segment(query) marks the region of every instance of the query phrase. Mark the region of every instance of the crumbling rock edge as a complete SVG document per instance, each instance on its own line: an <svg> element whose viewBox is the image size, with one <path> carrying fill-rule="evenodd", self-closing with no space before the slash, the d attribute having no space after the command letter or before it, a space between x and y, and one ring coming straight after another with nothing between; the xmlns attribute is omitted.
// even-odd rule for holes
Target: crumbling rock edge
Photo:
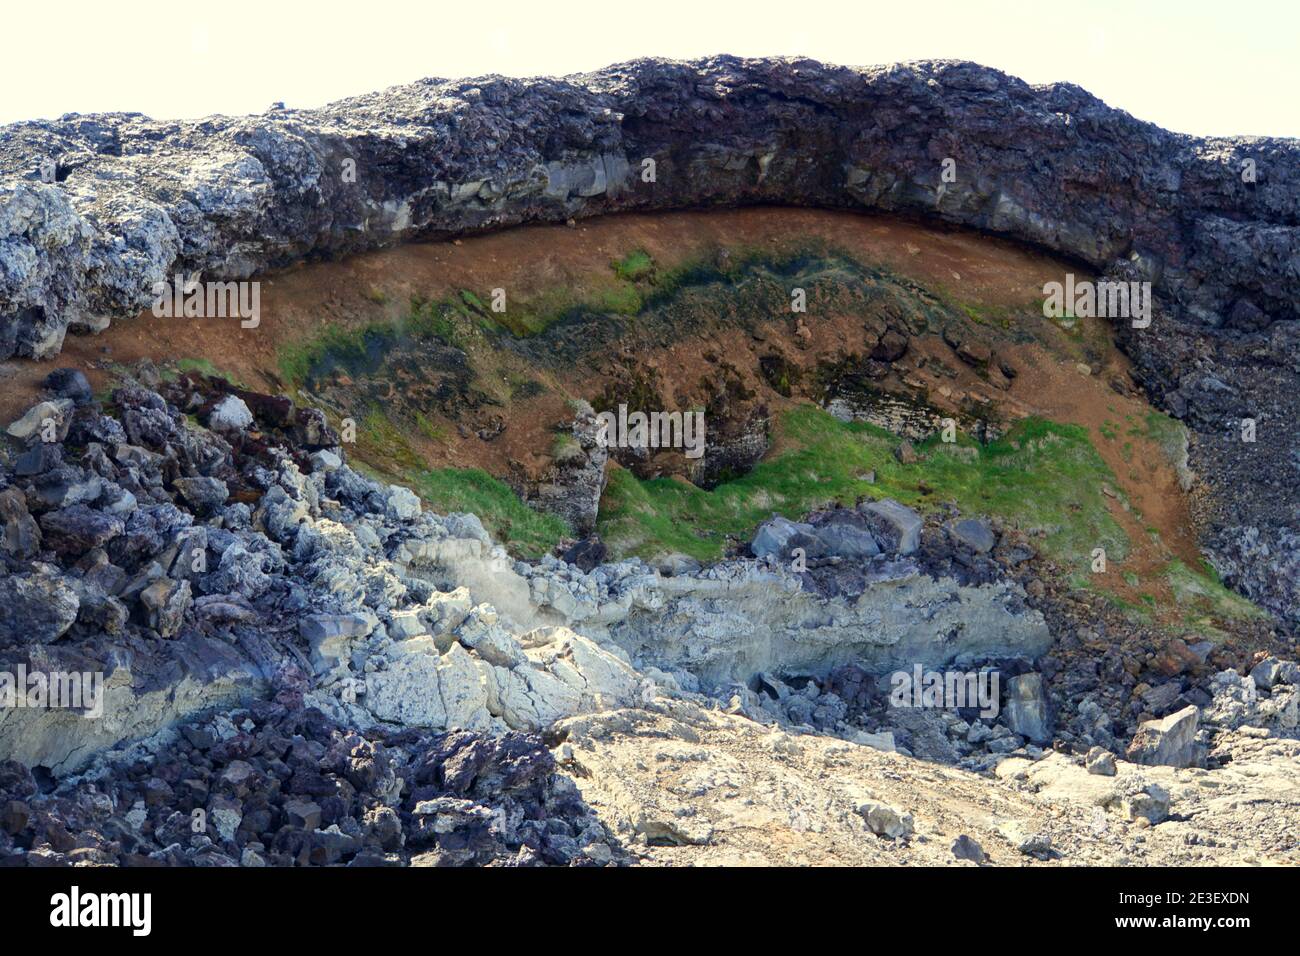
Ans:
<svg viewBox="0 0 1300 956"><path fill-rule="evenodd" d="M309 110L276 110L257 116L155 122L137 114L106 114L13 124L0 130L4 256L0 316L9 355L52 355L66 327L94 327L147 306L152 285L182 270L214 278L243 278L311 256L340 255L408 239L624 210L755 202L906 211L1020 238L1104 269L1118 260L1134 260L1193 324L1220 325L1240 299L1272 320L1294 318L1300 279L1291 269L1300 221L1300 144L1280 139L1196 139L1142 123L1067 83L1035 87L972 62L930 61L866 68L834 67L803 59L745 59L723 56L688 62L645 59L567 78L425 80ZM945 157L958 162L956 182L940 180ZM41 182L41 163L55 160L58 182ZM1255 163L1255 181L1244 184L1240 167ZM655 160L653 183L642 174L645 159Z"/></svg>

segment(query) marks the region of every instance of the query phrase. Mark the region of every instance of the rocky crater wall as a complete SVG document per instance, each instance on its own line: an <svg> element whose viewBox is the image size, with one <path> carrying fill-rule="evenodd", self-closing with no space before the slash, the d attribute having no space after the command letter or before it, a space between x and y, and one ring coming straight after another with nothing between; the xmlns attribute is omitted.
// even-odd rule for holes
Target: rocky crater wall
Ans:
<svg viewBox="0 0 1300 956"><path fill-rule="evenodd" d="M95 330L150 305L152 285L182 272L241 279L312 257L330 257L408 240L620 211L747 203L781 203L904 213L994 232L1071 256L1100 273L1153 282L1158 309L1149 329L1116 328L1151 396L1197 431L1192 466L1211 486L1201 517L1205 545L1227 582L1284 617L1300 616L1295 500L1300 457L1291 423L1300 413L1297 320L1300 274L1300 143L1277 139L1202 139L1170 133L1113 109L1072 84L1034 86L975 64L942 60L853 69L791 59L748 60L722 56L691 62L641 60L562 79L426 80L310 110L273 110L258 116L169 122L126 113L13 124L0 130L0 356L54 356L68 330ZM1247 447L1239 440L1242 419L1257 421L1261 438ZM945 160L953 160L954 182L944 182Z"/></svg>

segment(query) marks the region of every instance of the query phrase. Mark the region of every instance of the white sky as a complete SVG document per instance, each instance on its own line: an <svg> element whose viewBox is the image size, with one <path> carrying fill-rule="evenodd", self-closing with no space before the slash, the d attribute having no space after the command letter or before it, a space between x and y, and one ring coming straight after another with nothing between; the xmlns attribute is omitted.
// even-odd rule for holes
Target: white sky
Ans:
<svg viewBox="0 0 1300 956"><path fill-rule="evenodd" d="M77 111L137 110L159 118L259 112L276 100L302 108L426 76L566 74L646 55L686 58L715 53L746 55L801 54L840 64L867 64L933 57L969 58L1035 82L1069 80L1143 119L1180 131L1211 135L1254 134L1300 137L1300 4L1292 0L1037 0L909 0L601 0L490 0L486 2L381 0L229 0L199 3L194 0L64 0L58 3L9 1L0 14L0 31L8 41L0 61L0 123Z"/></svg>

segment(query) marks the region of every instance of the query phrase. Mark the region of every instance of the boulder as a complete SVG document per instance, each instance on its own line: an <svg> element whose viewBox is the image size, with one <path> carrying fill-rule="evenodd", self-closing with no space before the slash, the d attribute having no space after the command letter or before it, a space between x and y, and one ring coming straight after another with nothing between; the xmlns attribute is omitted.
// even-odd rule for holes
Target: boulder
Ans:
<svg viewBox="0 0 1300 956"><path fill-rule="evenodd" d="M488 710L490 689L484 680L484 671L495 670L479 663L460 644L453 644L440 656L431 638L416 638L395 644L388 651L390 659L387 669L367 674L364 702L366 708L378 719L408 726L439 729L491 729L494 725Z"/></svg>
<svg viewBox="0 0 1300 956"><path fill-rule="evenodd" d="M18 488L9 488L0 493L0 551L20 559L26 559L36 556L42 545L42 535L36 520L29 515L24 494Z"/></svg>
<svg viewBox="0 0 1300 956"><path fill-rule="evenodd" d="M29 477L43 474L63 465L63 446L58 443L40 441L36 443L14 461L14 474L20 477Z"/></svg>
<svg viewBox="0 0 1300 956"><path fill-rule="evenodd" d="M951 851L955 859L970 861L980 865L986 860L986 855L979 843L967 835L962 834L955 839L951 847Z"/></svg>
<svg viewBox="0 0 1300 956"><path fill-rule="evenodd" d="M325 473L335 471L342 467L342 459L335 453L326 449L312 453L310 457L313 474L318 472Z"/></svg>
<svg viewBox="0 0 1300 956"><path fill-rule="evenodd" d="M873 801L862 801L855 810L862 816L871 832L877 835L891 839L897 839L911 835L914 831L914 824L912 816L901 812L891 806Z"/></svg>
<svg viewBox="0 0 1300 956"><path fill-rule="evenodd" d="M1092 747L1086 756L1085 765L1089 774L1107 776L1115 776L1117 771L1116 763L1113 755L1102 747Z"/></svg>
<svg viewBox="0 0 1300 956"><path fill-rule="evenodd" d="M72 399L59 398L54 400L40 402L33 406L21 417L9 425L7 432L10 436L24 440L40 434L46 420L54 421L56 427L62 425L74 406Z"/></svg>
<svg viewBox="0 0 1300 956"><path fill-rule="evenodd" d="M50 565L37 565L33 572L24 574L0 574L0 646L19 644L43 644L55 641L64 635L76 620L80 604L77 593Z"/></svg>
<svg viewBox="0 0 1300 956"><path fill-rule="evenodd" d="M806 550L813 546L815 542L813 526L805 523L796 523L780 516L775 516L759 527L750 549L756 558L785 559L795 547L802 547Z"/></svg>
<svg viewBox="0 0 1300 956"><path fill-rule="evenodd" d="M78 405L90 402L93 397L92 389L85 375L78 369L65 367L56 369L47 375L43 383L44 387L58 398L67 399Z"/></svg>
<svg viewBox="0 0 1300 956"><path fill-rule="evenodd" d="M1144 818L1154 825L1168 819L1170 808L1170 793L1158 784L1144 784L1139 788L1123 794L1119 800L1119 807L1125 818L1131 821Z"/></svg>
<svg viewBox="0 0 1300 956"><path fill-rule="evenodd" d="M923 522L919 515L913 510L892 499L861 503L859 510L867 519L872 532L885 550L905 556L915 553L919 546Z"/></svg>
<svg viewBox="0 0 1300 956"><path fill-rule="evenodd" d="M174 488L194 511L201 516L210 514L226 502L229 492L225 482L212 477L177 478L173 483Z"/></svg>
<svg viewBox="0 0 1300 956"><path fill-rule="evenodd" d="M1197 763L1197 747L1195 738L1199 722L1199 709L1194 706L1189 706L1167 717L1143 723L1133 738L1126 752L1127 759L1134 763L1150 766L1190 767Z"/></svg>
<svg viewBox="0 0 1300 956"><path fill-rule="evenodd" d="M1035 672L1012 677L1007 683L1007 698L1005 708L1006 725L1014 732L1036 743L1050 743L1052 738L1049 709L1042 682L1042 675Z"/></svg>
<svg viewBox="0 0 1300 956"><path fill-rule="evenodd" d="M124 521L120 518L93 510L82 503L44 514L40 520L45 545L66 558L77 558L94 548L104 546L124 532Z"/></svg>
<svg viewBox="0 0 1300 956"><path fill-rule="evenodd" d="M226 395L214 406L209 415L208 426L214 430L235 432L243 430L254 423L254 416L244 400L234 395Z"/></svg>
<svg viewBox="0 0 1300 956"><path fill-rule="evenodd" d="M421 502L417 495L409 489L398 485L390 485L388 491L385 503L386 511L390 518L401 521L414 519L421 513Z"/></svg>
<svg viewBox="0 0 1300 956"><path fill-rule="evenodd" d="M1285 662L1273 657L1269 657L1257 664L1250 672L1249 676L1259 689L1269 691L1279 684L1300 684L1300 666L1293 662Z"/></svg>
<svg viewBox="0 0 1300 956"><path fill-rule="evenodd" d="M815 552L817 556L835 556L850 559L860 559L874 556L880 554L880 546L868 528L850 519L834 517L825 523L816 527L815 534L817 543Z"/></svg>
<svg viewBox="0 0 1300 956"><path fill-rule="evenodd" d="M140 600L145 610L147 625L155 630L163 638L173 638L180 629L184 615L190 606L192 594L189 582L163 577L156 580L140 592Z"/></svg>
<svg viewBox="0 0 1300 956"><path fill-rule="evenodd" d="M299 620L299 633L309 643L311 663L318 673L325 673L349 659L354 640L368 636L374 629L377 622L373 615L359 612L347 614L314 614Z"/></svg>
<svg viewBox="0 0 1300 956"><path fill-rule="evenodd" d="M949 529L949 533L954 543L977 554L985 554L992 550L997 543L995 535L986 522L978 519L963 519L952 524Z"/></svg>

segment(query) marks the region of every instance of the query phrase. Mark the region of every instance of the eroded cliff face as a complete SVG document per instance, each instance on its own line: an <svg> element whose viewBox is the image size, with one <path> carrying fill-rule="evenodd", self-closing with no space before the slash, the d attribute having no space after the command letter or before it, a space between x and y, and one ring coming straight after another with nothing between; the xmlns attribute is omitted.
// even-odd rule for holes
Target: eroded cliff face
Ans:
<svg viewBox="0 0 1300 956"><path fill-rule="evenodd" d="M56 355L68 330L97 329L149 306L154 283L197 272L205 278L245 278L310 257L335 256L407 240L626 210L761 202L894 211L961 224L1023 240L1076 258L1104 275L1152 281L1156 295L1155 319L1147 329L1116 328L1153 399L1194 428L1193 466L1214 491L1200 505L1204 544L1229 583L1288 618L1297 616L1296 439L1289 425L1300 413L1296 304L1300 296L1300 145L1284 139L1200 139L1173 134L1136 120L1067 83L1037 87L970 63L938 61L869 68L831 67L807 60L715 58L692 62L643 60L565 79L427 80L308 111L278 110L255 116L160 123L132 113L11 124L0 135L0 356ZM1255 443L1240 440L1246 418L1258 425Z"/></svg>
<svg viewBox="0 0 1300 956"><path fill-rule="evenodd" d="M0 862L336 863L627 862L625 841L649 862L807 859L949 861L949 838L971 825L949 792L1012 818L974 830L996 860L1129 861L1130 829L1156 826L1150 862L1291 860L1295 853L1294 761L1300 689L1290 634L1254 613L1215 640L1187 641L1087 594L1016 527L950 505L922 515L885 496L765 522L746 549L706 568L690 558L609 561L587 540L561 558L518 561L471 515L429 513L414 492L355 472L321 408L194 374L162 381L148 362L100 400L77 369L56 370L0 458L0 670L102 673L106 719L21 707L0 713ZM427 81L319 109L166 124L124 114L12 125L0 131L0 361L55 356L69 331L95 331L150 306L153 285L181 274L232 280L405 241L627 211L762 203L887 211L976 228L1055 251L1102 276L1154 284L1153 322L1114 328L1150 397L1192 427L1191 468L1209 493L1195 499L1202 541L1227 581L1281 616L1300 617L1296 498L1298 208L1296 142L1194 140L1140 123L1070 86L1034 87L968 63L924 63L864 70L722 57L694 63L643 61L565 80ZM858 329L847 351L869 354L877 377L958 363L995 392L1044 370L998 363L981 337L945 313L933 327ZM887 672L915 665L1005 677L1003 712L894 706ZM578 432L594 410L581 404L567 445L580 507L566 515L581 532L595 520L606 465ZM569 362L605 323L592 319L508 342L523 360ZM724 351L777 393L795 364L752 346ZM680 342L669 316L638 315L642 341ZM956 768L931 792L907 762L912 756ZM436 336L450 380L470 371ZM1100 387L1131 398L1122 370ZM856 327L884 306L845 308ZM1235 809L1265 804L1266 824ZM916 361L888 369L910 347Z"/></svg>
<svg viewBox="0 0 1300 956"><path fill-rule="evenodd" d="M137 114L82 116L10 125L0 135L5 251L0 303L6 354L55 354L65 327L93 326L148 306L151 286L181 268L211 277L243 277L311 256L337 255L407 239L622 210L758 202L909 211L1016 237L1078 258L1100 270L1129 259L1157 284L1181 325L1254 329L1295 316L1300 277L1295 268L1300 212L1300 146L1285 140L1206 140L1176 135L1138 121L1069 84L1036 87L975 64L939 60L858 70L799 60L718 57L694 62L643 60L565 79L427 80L311 110L279 110L252 117L157 123ZM942 180L944 159L955 160L955 182Z"/></svg>

